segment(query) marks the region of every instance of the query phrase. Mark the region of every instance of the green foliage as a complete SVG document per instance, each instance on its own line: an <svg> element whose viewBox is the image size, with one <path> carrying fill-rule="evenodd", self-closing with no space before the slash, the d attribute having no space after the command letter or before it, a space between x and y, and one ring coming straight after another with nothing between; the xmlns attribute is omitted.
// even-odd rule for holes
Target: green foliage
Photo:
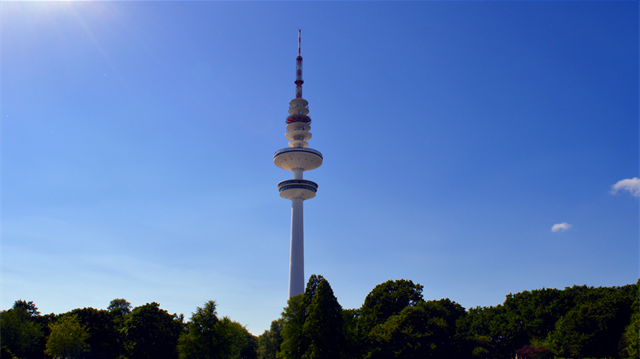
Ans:
<svg viewBox="0 0 640 359"><path fill-rule="evenodd" d="M171 315L154 303L131 309L131 304L122 298L111 301L108 311L90 308L76 309L60 316L53 314L41 315L34 303L23 300L16 301L12 309L0 312L1 358L40 359L45 355L70 358L82 356L87 359L178 359L216 358L221 359L343 359L432 358L487 359L521 357L525 358L566 357L576 358L597 357L640 359L640 282L622 287L600 287L574 286L563 289L540 289L507 295L503 304L493 307L478 307L467 310L448 299L425 302L422 298L422 286L408 280L388 281L375 287L359 309L342 310L329 284L322 276L312 275L304 294L291 298L280 319L272 322L271 328L258 338L250 334L245 327L227 317L218 318L215 301L209 301L195 311L186 326L183 315Z"/></svg>
<svg viewBox="0 0 640 359"><path fill-rule="evenodd" d="M35 305L33 301L18 300L14 302L13 309L23 308L24 309L28 312L31 317L36 317L41 314L40 313Z"/></svg>
<svg viewBox="0 0 640 359"><path fill-rule="evenodd" d="M51 333L47 341L45 353L56 358L60 357L72 359L79 358L88 350L88 346L86 342L89 337L89 334L84 326L81 325L76 315L67 314L60 317L56 322L49 325Z"/></svg>
<svg viewBox="0 0 640 359"><path fill-rule="evenodd" d="M87 342L89 350L82 356L87 359L99 359L116 358L124 353L124 348L121 340L121 336L117 329L114 319L114 313L106 310L99 310L92 308L85 308L81 309L75 309L69 313L76 316L81 325L84 326L89 335Z"/></svg>
<svg viewBox="0 0 640 359"><path fill-rule="evenodd" d="M343 309L342 313L343 321L344 344L343 349L344 358L354 358L361 357L362 345L362 337L358 329L358 325L360 314L360 309Z"/></svg>
<svg viewBox="0 0 640 359"><path fill-rule="evenodd" d="M239 359L257 359L257 348L258 346L257 337L248 332L248 330L243 326L245 336L246 340L244 345L241 349Z"/></svg>
<svg viewBox="0 0 640 359"><path fill-rule="evenodd" d="M565 357L595 357L600 358L617 356L618 344L631 315L631 303L628 297L614 293L597 298L599 293L594 292L581 299L579 304L570 311L556 323L556 330L549 335L548 344L555 354Z"/></svg>
<svg viewBox="0 0 640 359"><path fill-rule="evenodd" d="M500 345L501 336L493 331L494 327L493 323L503 310L502 306L496 307L480 307L470 308L465 316L461 318L458 324L461 335L464 339L464 347L469 352L471 357L478 358L491 358L490 353L496 352L496 347Z"/></svg>
<svg viewBox="0 0 640 359"><path fill-rule="evenodd" d="M281 331L283 326L284 320L285 319L281 318L272 322L269 330L265 330L263 334L258 337L257 342L257 359L276 359L276 355L279 350L282 343Z"/></svg>
<svg viewBox="0 0 640 359"><path fill-rule="evenodd" d="M415 284L410 280L401 279L394 281L390 280L384 283L378 285L368 294L360 311L359 327L363 333L367 334L377 325L384 323L391 316L397 314L406 307L415 305L423 300L422 294L423 286L419 284Z"/></svg>
<svg viewBox="0 0 640 359"><path fill-rule="evenodd" d="M370 337L373 343L372 350L365 356L372 359L395 358L409 359L420 358L459 358L458 350L459 346L456 337L456 321L465 314L464 308L448 299L443 299L439 301L419 302L414 306L407 306L398 314L392 316L385 322L376 326L371 332Z"/></svg>
<svg viewBox="0 0 640 359"><path fill-rule="evenodd" d="M13 359L15 358L13 354L11 352L6 346L2 346L1 348L0 346L0 358L7 359Z"/></svg>
<svg viewBox="0 0 640 359"><path fill-rule="evenodd" d="M202 358L215 358L228 356L230 349L228 343L223 340L221 330L217 313L215 301L211 300L206 302L203 307L198 307L191 317L191 321L187 325L188 330L180 335L178 347L179 356L184 359L189 358L197 359Z"/></svg>
<svg viewBox="0 0 640 359"><path fill-rule="evenodd" d="M37 317L32 316L35 312L20 304L25 301L17 301L13 308L6 311L0 312L0 343L16 357L25 358L41 358L44 349L45 337L45 333L42 324L38 323ZM28 303L33 304L33 302Z"/></svg>
<svg viewBox="0 0 640 359"><path fill-rule="evenodd" d="M360 352L366 357L370 356L372 352L376 350L377 338L371 337L372 330L378 325L385 323L391 316L399 314L404 308L413 306L423 301L422 292L423 286L419 284L415 284L410 280L390 280L376 286L367 296L362 307L360 308L358 322L358 335L360 342Z"/></svg>
<svg viewBox="0 0 640 359"><path fill-rule="evenodd" d="M125 315L129 314L131 312L132 306L130 302L123 298L117 298L112 300L107 308L108 311L112 312L116 312Z"/></svg>
<svg viewBox="0 0 640 359"><path fill-rule="evenodd" d="M303 329L307 314L307 309L311 303L316 292L316 289L323 277L313 274L310 278L303 294L289 298L287 306L282 314L283 326L281 333L282 340L281 349L277 354L277 358L288 359L301 359L304 354L307 350L310 344L309 340L303 333Z"/></svg>
<svg viewBox="0 0 640 359"><path fill-rule="evenodd" d="M177 347L178 339L183 330L183 323L177 316L169 314L166 310L160 309L158 303L153 302L134 308L124 321L122 332L124 339L124 346L129 359L178 359Z"/></svg>
<svg viewBox="0 0 640 359"><path fill-rule="evenodd" d="M563 291L556 289L544 289L538 290L526 291L515 294L508 294L503 305L506 313L510 313L507 322L507 327L509 335L515 346L520 347L529 343L530 338L544 338L554 329L555 323L573 307L573 298L567 295L563 295Z"/></svg>
<svg viewBox="0 0 640 359"><path fill-rule="evenodd" d="M623 355L627 356L631 359L640 359L640 281L638 279L636 295L632 305L633 313L631 316L631 321L625 330L622 343L623 345Z"/></svg>
<svg viewBox="0 0 640 359"><path fill-rule="evenodd" d="M472 351L472 358L491 358L491 355L489 350L482 346L476 346Z"/></svg>
<svg viewBox="0 0 640 359"><path fill-rule="evenodd" d="M303 304L303 295L299 295L289 298L287 306L282 314L283 326L281 332L282 342L280 352L277 353L277 358L288 359L300 359L308 347L308 341L302 333L302 329L304 325L305 317L305 308Z"/></svg>
<svg viewBox="0 0 640 359"><path fill-rule="evenodd" d="M479 310L470 310L469 315L466 320L467 324L471 324L468 328L468 337L471 348L483 347L494 355L501 357L510 357L517 350L535 341L544 339L555 328L555 323L575 305L576 296L588 291L586 286L576 287L566 291L554 289L545 289L521 292L507 295L503 304L496 307L483 308Z"/></svg>
<svg viewBox="0 0 640 359"><path fill-rule="evenodd" d="M629 318L623 319L628 309L623 309L635 296L636 285L622 287L598 288L583 286L568 287L563 290L545 289L530 291L507 295L505 302L495 307L471 308L460 322L459 336L465 338L467 355L475 358L512 357L515 351L526 346L542 346L557 355L583 355L593 357L604 351L586 343L600 341L610 356L615 356L617 346L612 343L620 340L622 323L629 323ZM609 313L610 318L594 314L598 311L604 312L612 310L611 303L607 304L613 297L618 305L614 311ZM592 325L600 319L601 325Z"/></svg>
<svg viewBox="0 0 640 359"><path fill-rule="evenodd" d="M303 294L304 308L308 308L311 304L311 303L317 292L317 288L322 280L325 278L321 275L312 274L308 282Z"/></svg>
<svg viewBox="0 0 640 359"><path fill-rule="evenodd" d="M225 338L229 341L231 349L228 358L231 359L251 359L256 358L256 354L255 350L256 344L256 338L248 332L246 328L239 323L231 320L228 317L224 317L221 323L224 329Z"/></svg>
<svg viewBox="0 0 640 359"><path fill-rule="evenodd" d="M242 358L246 359L255 357L255 338L240 324L231 320L227 317L219 319L217 315L216 304L214 300L208 300L203 307L198 307L196 311L192 315L190 321L187 326L187 331L181 334L178 343L178 350L180 359L238 359Z"/></svg>
<svg viewBox="0 0 640 359"><path fill-rule="evenodd" d="M344 340L343 327L342 309L335 296L330 285L326 279L322 278L316 288L315 293L309 306L307 312L307 317L303 326L303 335L307 337L310 343L308 350L303 355L303 359L332 359L339 358L341 354Z"/></svg>
<svg viewBox="0 0 640 359"><path fill-rule="evenodd" d="M286 359L319 358L339 358L342 354L342 346L344 342L342 309L334 295L329 283L321 276L311 275L304 294L290 298L282 315L283 325L281 332L282 341L280 353L276 354L278 358Z"/></svg>

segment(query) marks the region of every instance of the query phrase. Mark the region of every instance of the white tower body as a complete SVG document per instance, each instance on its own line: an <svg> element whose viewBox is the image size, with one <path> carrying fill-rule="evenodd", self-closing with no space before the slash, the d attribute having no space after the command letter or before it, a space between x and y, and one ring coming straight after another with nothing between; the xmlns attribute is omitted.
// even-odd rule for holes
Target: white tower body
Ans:
<svg viewBox="0 0 640 359"><path fill-rule="evenodd" d="M298 56L296 60L296 98L290 101L289 115L287 122L285 137L289 140L288 147L275 152L273 159L276 166L293 173L293 179L283 181L278 184L280 196L292 201L291 228L290 268L289 279L289 297L304 293L305 287L304 262L304 238L303 201L315 197L318 186L315 182L303 179L303 172L315 169L322 165L323 157L320 152L309 148L307 141L313 136L309 132L311 119L307 116L309 112L307 100L302 99L302 58L300 54L300 31L299 40Z"/></svg>

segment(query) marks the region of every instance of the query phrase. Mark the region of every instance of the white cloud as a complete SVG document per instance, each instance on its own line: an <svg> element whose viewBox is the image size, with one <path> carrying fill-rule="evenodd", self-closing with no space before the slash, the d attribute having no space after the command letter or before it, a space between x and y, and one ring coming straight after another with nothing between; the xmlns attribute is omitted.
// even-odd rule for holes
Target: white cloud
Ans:
<svg viewBox="0 0 640 359"><path fill-rule="evenodd" d="M565 231L571 228L572 226L573 225L566 223L568 222L564 222L562 223L554 224L552 227L551 231L554 232Z"/></svg>
<svg viewBox="0 0 640 359"><path fill-rule="evenodd" d="M634 197L640 197L640 178L636 177L633 178L620 180L616 184L612 186L612 194L616 194L620 190L626 190L630 192Z"/></svg>

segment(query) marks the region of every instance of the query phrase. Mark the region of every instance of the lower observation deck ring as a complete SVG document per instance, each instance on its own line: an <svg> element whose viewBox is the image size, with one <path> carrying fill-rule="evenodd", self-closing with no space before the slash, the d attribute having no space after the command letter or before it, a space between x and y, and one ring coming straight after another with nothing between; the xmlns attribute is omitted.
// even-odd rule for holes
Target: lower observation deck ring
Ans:
<svg viewBox="0 0 640 359"><path fill-rule="evenodd" d="M287 180L278 183L278 187L281 197L288 199L300 198L304 200L313 198L316 194L318 186L315 182L307 180L301 179L293 179Z"/></svg>

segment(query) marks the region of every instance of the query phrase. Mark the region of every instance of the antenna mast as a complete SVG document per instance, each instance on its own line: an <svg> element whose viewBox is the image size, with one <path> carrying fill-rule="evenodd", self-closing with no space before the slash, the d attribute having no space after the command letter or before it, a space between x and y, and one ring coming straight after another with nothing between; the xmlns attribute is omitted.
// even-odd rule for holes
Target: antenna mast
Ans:
<svg viewBox="0 0 640 359"><path fill-rule="evenodd" d="M302 79L302 68L301 45L301 30L299 30L298 47L298 55L296 59L296 78L295 82L296 86L296 98L302 99L302 85L304 82Z"/></svg>

